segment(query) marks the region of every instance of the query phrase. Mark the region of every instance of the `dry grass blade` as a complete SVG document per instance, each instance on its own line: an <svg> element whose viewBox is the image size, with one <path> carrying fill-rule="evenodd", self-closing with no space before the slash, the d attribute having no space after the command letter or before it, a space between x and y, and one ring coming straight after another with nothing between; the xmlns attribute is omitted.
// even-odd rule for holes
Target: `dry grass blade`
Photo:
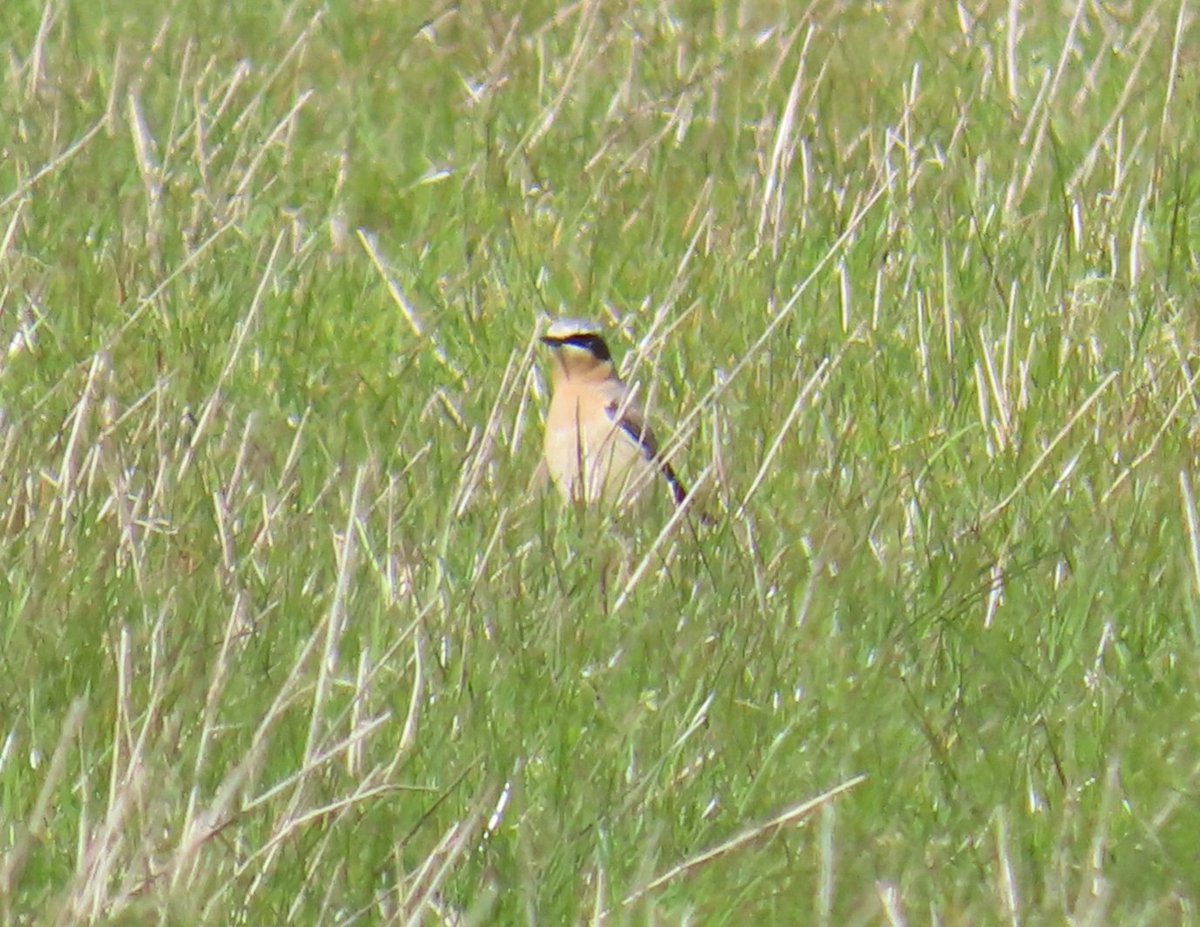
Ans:
<svg viewBox="0 0 1200 927"><path fill-rule="evenodd" d="M280 231L276 237L257 289L246 313L236 327L224 366L197 420L190 443L179 466L178 479L182 482L207 431L223 394L223 388L237 365L246 340L259 312L262 302L275 271L275 263L284 240L284 232Z"/></svg>
<svg viewBox="0 0 1200 927"><path fill-rule="evenodd" d="M333 683L331 676L336 671L340 656L340 644L350 618L347 608L357 553L358 524L362 516L360 509L365 473L365 468L359 468L356 473L347 514L347 522L339 540L337 552L337 575L333 599L324 620L325 638L310 714L310 721L304 754L306 764L311 763L320 745L325 707Z"/></svg>
<svg viewBox="0 0 1200 927"><path fill-rule="evenodd" d="M1021 139L1026 140L1036 117L1040 116L1035 137L1032 142L1031 153L1025 162L1026 167L1019 184L1015 174L1010 183L1004 206L1006 212L1013 210L1021 201L1029 188L1037 167L1042 162L1039 156L1045 141L1052 114L1052 104L1058 95L1074 44L1076 32L1087 5L1087 0L1078 0L1064 38L1058 60L1052 74L1048 71L1042 85L1042 89L1030 110L1028 119Z"/></svg>
<svg viewBox="0 0 1200 927"><path fill-rule="evenodd" d="M572 42L561 83L553 98L538 115L519 144L513 148L512 158L526 155L549 132L568 97L585 62L593 61L600 53L593 40L594 27L602 4L596 0L582 0L578 5L579 23ZM612 39L606 37L603 41L608 42Z"/></svg>
<svg viewBox="0 0 1200 927"><path fill-rule="evenodd" d="M499 384L494 393L495 397L482 433L465 459L460 472L459 484L451 507L455 518L461 518L468 510L474 495L480 487L492 462L497 439L501 432L505 412L511 408L525 373L531 368L536 340L531 338L521 354L510 357Z"/></svg>
<svg viewBox="0 0 1200 927"><path fill-rule="evenodd" d="M1154 46L1153 42L1155 27L1153 19L1160 4L1153 4L1144 21L1151 25L1143 39L1137 56L1127 77L1120 97L1113 107L1108 120L1096 137L1091 147L1067 182L1066 189L1071 197L1076 195L1081 185L1087 181L1098 163L1101 151L1112 144L1114 130L1121 132L1121 121L1129 104L1143 88L1137 79Z"/></svg>
<svg viewBox="0 0 1200 927"><path fill-rule="evenodd" d="M388 923L402 923L407 927L415 927L428 922L429 908L434 907L440 889L451 873L455 865L470 849L486 819L488 809L495 805L499 789L491 788L481 792L467 815L448 829L437 846L426 858L419 870L415 873L409 886L397 886L399 895L404 899L404 905Z"/></svg>
<svg viewBox="0 0 1200 927"><path fill-rule="evenodd" d="M22 199L40 182L60 168L81 152L106 126L106 121L102 118L59 154L52 158L19 185L9 194L0 201L0 211L6 208L11 204Z"/></svg>
<svg viewBox="0 0 1200 927"><path fill-rule="evenodd" d="M705 486L712 471L711 464L698 475L686 499L674 509L671 517L659 532L622 589L612 608L612 614L616 614L628 602L633 591L656 560L658 552L686 519L700 493L701 489Z"/></svg>
<svg viewBox="0 0 1200 927"><path fill-rule="evenodd" d="M1016 499L1071 430L1075 424L1099 398L1108 387L1119 375L1119 371L1111 371L1076 410L1039 455L1034 462L1009 493L991 509L982 516L981 521L985 523L990 521L1002 512Z"/></svg>
<svg viewBox="0 0 1200 927"><path fill-rule="evenodd" d="M137 325L147 310L151 308L171 284L185 277L186 273L200 263L201 259L229 232L237 227L237 219L228 219L201 242L144 297L140 298L136 307L105 341L103 351L111 352L129 331Z"/></svg>
<svg viewBox="0 0 1200 927"><path fill-rule="evenodd" d="M786 322L817 279L859 232L867 217L888 191L891 181L889 176L872 190L846 223L844 230L826 250L807 275L773 316L755 341L730 369L727 375L709 387L682 418L671 437L659 452L666 459L670 459L690 438L698 426L701 415L758 358L775 334Z"/></svg>
<svg viewBox="0 0 1200 927"><path fill-rule="evenodd" d="M856 787L866 780L866 775L859 775L813 798L792 807L763 824L749 828L732 838L678 864L627 896L623 903L627 906L635 902L648 893L656 890L697 868L731 852L742 848L784 827L798 823L839 796Z"/></svg>
<svg viewBox="0 0 1200 927"><path fill-rule="evenodd" d="M424 335L425 327L416 310L395 279L385 266L383 259L379 252L376 238L364 230L360 228L357 232L358 240L385 284L390 295L414 335L419 338Z"/></svg>
<svg viewBox="0 0 1200 927"><path fill-rule="evenodd" d="M1179 479L1187 530L1189 556L1192 568L1192 577L1195 588L1196 594L1200 596L1200 517L1198 517L1196 503L1190 479L1186 470L1180 470Z"/></svg>
<svg viewBox="0 0 1200 927"><path fill-rule="evenodd" d="M902 894L898 886L891 882L880 882L877 886L877 892L884 915L890 927L907 927L907 919L904 913Z"/></svg>
<svg viewBox="0 0 1200 927"><path fill-rule="evenodd" d="M9 905L15 894L17 885L25 868L33 843L43 837L53 793L58 786L66 768L68 750L76 738L82 726L86 708L86 701L81 698L73 702L61 730L60 736L35 803L23 827L18 827L15 841L4 856L3 865L0 869L0 899L3 903L7 922L9 918Z"/></svg>
<svg viewBox="0 0 1200 927"><path fill-rule="evenodd" d="M763 187L756 232L756 247L761 247L767 228L771 228L772 255L777 257L784 228L784 211L786 183L788 172L798 140L795 133L800 95L803 86L809 50L816 27L810 25L806 32L787 99L779 123L769 159L769 164ZM810 93L815 92L815 87L821 83L819 78L810 82Z"/></svg>
<svg viewBox="0 0 1200 927"><path fill-rule="evenodd" d="M386 265L375 237L363 229L357 229L357 236L360 243L386 287L389 294L415 336L428 339L434 358L441 364L460 386L467 386L464 374L447 354L443 346L427 334L426 326L417 309L405 293L396 279Z"/></svg>
<svg viewBox="0 0 1200 927"><path fill-rule="evenodd" d="M1101 497L1101 504L1106 504L1136 469L1153 457L1169 427L1176 421L1184 404L1191 398L1198 378L1190 375L1186 366L1181 369L1185 382L1178 397L1167 412L1162 422L1147 445L1121 472Z"/></svg>
<svg viewBox="0 0 1200 927"><path fill-rule="evenodd" d="M994 824L996 851L1000 869L998 887L1004 910L1011 927L1018 927L1021 922L1020 903L1010 844L1007 817L1001 812L995 817Z"/></svg>
<svg viewBox="0 0 1200 927"><path fill-rule="evenodd" d="M778 430L739 506L739 514L744 511L764 480L772 464L779 453L785 439L810 396L817 387L825 382L839 363L844 353L844 348L832 362L827 358L823 358L817 368L798 392L796 398L783 423Z"/></svg>

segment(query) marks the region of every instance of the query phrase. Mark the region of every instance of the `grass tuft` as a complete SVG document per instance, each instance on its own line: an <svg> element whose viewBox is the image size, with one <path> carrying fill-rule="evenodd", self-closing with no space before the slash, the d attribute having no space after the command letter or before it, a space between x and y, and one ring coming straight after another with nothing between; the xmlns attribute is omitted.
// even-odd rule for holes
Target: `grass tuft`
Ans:
<svg viewBox="0 0 1200 927"><path fill-rule="evenodd" d="M239 923L1193 924L1199 899L1200 531L1195 497L1200 190L1195 169L1198 23L1191 5L759 3L287 4L82 5L13 0L0 17L0 915L3 924ZM631 519L566 508L530 489L548 388L535 333L544 317L564 313L600 319L696 503Z"/></svg>

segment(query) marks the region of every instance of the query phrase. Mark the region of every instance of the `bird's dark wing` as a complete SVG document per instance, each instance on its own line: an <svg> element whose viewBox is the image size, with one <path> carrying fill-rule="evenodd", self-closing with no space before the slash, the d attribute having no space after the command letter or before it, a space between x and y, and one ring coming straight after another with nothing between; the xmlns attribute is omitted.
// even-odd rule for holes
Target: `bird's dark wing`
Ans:
<svg viewBox="0 0 1200 927"><path fill-rule="evenodd" d="M629 405L623 410L618 402L613 401L608 404L606 411L610 420L638 445L646 459L654 463L669 485L676 505L682 504L687 496L687 490L678 478L670 464L658 457L658 442L640 410Z"/></svg>

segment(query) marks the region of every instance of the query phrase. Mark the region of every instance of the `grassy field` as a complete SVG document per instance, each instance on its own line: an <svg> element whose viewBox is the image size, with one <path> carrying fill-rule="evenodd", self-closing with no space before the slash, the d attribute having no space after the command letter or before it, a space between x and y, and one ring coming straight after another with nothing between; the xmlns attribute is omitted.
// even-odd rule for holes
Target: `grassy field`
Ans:
<svg viewBox="0 0 1200 927"><path fill-rule="evenodd" d="M694 2L464 3L6 0L0 15L0 924L1176 925L1200 923L1200 349L1200 8L1183 0L1123 4ZM577 511L529 491L548 392L538 327L558 313L597 318L716 525L654 509L640 519Z"/></svg>

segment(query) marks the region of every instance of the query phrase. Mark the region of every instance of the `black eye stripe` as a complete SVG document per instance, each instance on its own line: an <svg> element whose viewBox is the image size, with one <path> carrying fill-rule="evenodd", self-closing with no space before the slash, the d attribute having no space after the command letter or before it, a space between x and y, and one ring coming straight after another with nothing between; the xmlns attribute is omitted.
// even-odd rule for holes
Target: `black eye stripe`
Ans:
<svg viewBox="0 0 1200 927"><path fill-rule="evenodd" d="M562 339L562 343L581 348L587 351L599 360L604 361L612 360L607 344L601 336L594 334L578 334Z"/></svg>

